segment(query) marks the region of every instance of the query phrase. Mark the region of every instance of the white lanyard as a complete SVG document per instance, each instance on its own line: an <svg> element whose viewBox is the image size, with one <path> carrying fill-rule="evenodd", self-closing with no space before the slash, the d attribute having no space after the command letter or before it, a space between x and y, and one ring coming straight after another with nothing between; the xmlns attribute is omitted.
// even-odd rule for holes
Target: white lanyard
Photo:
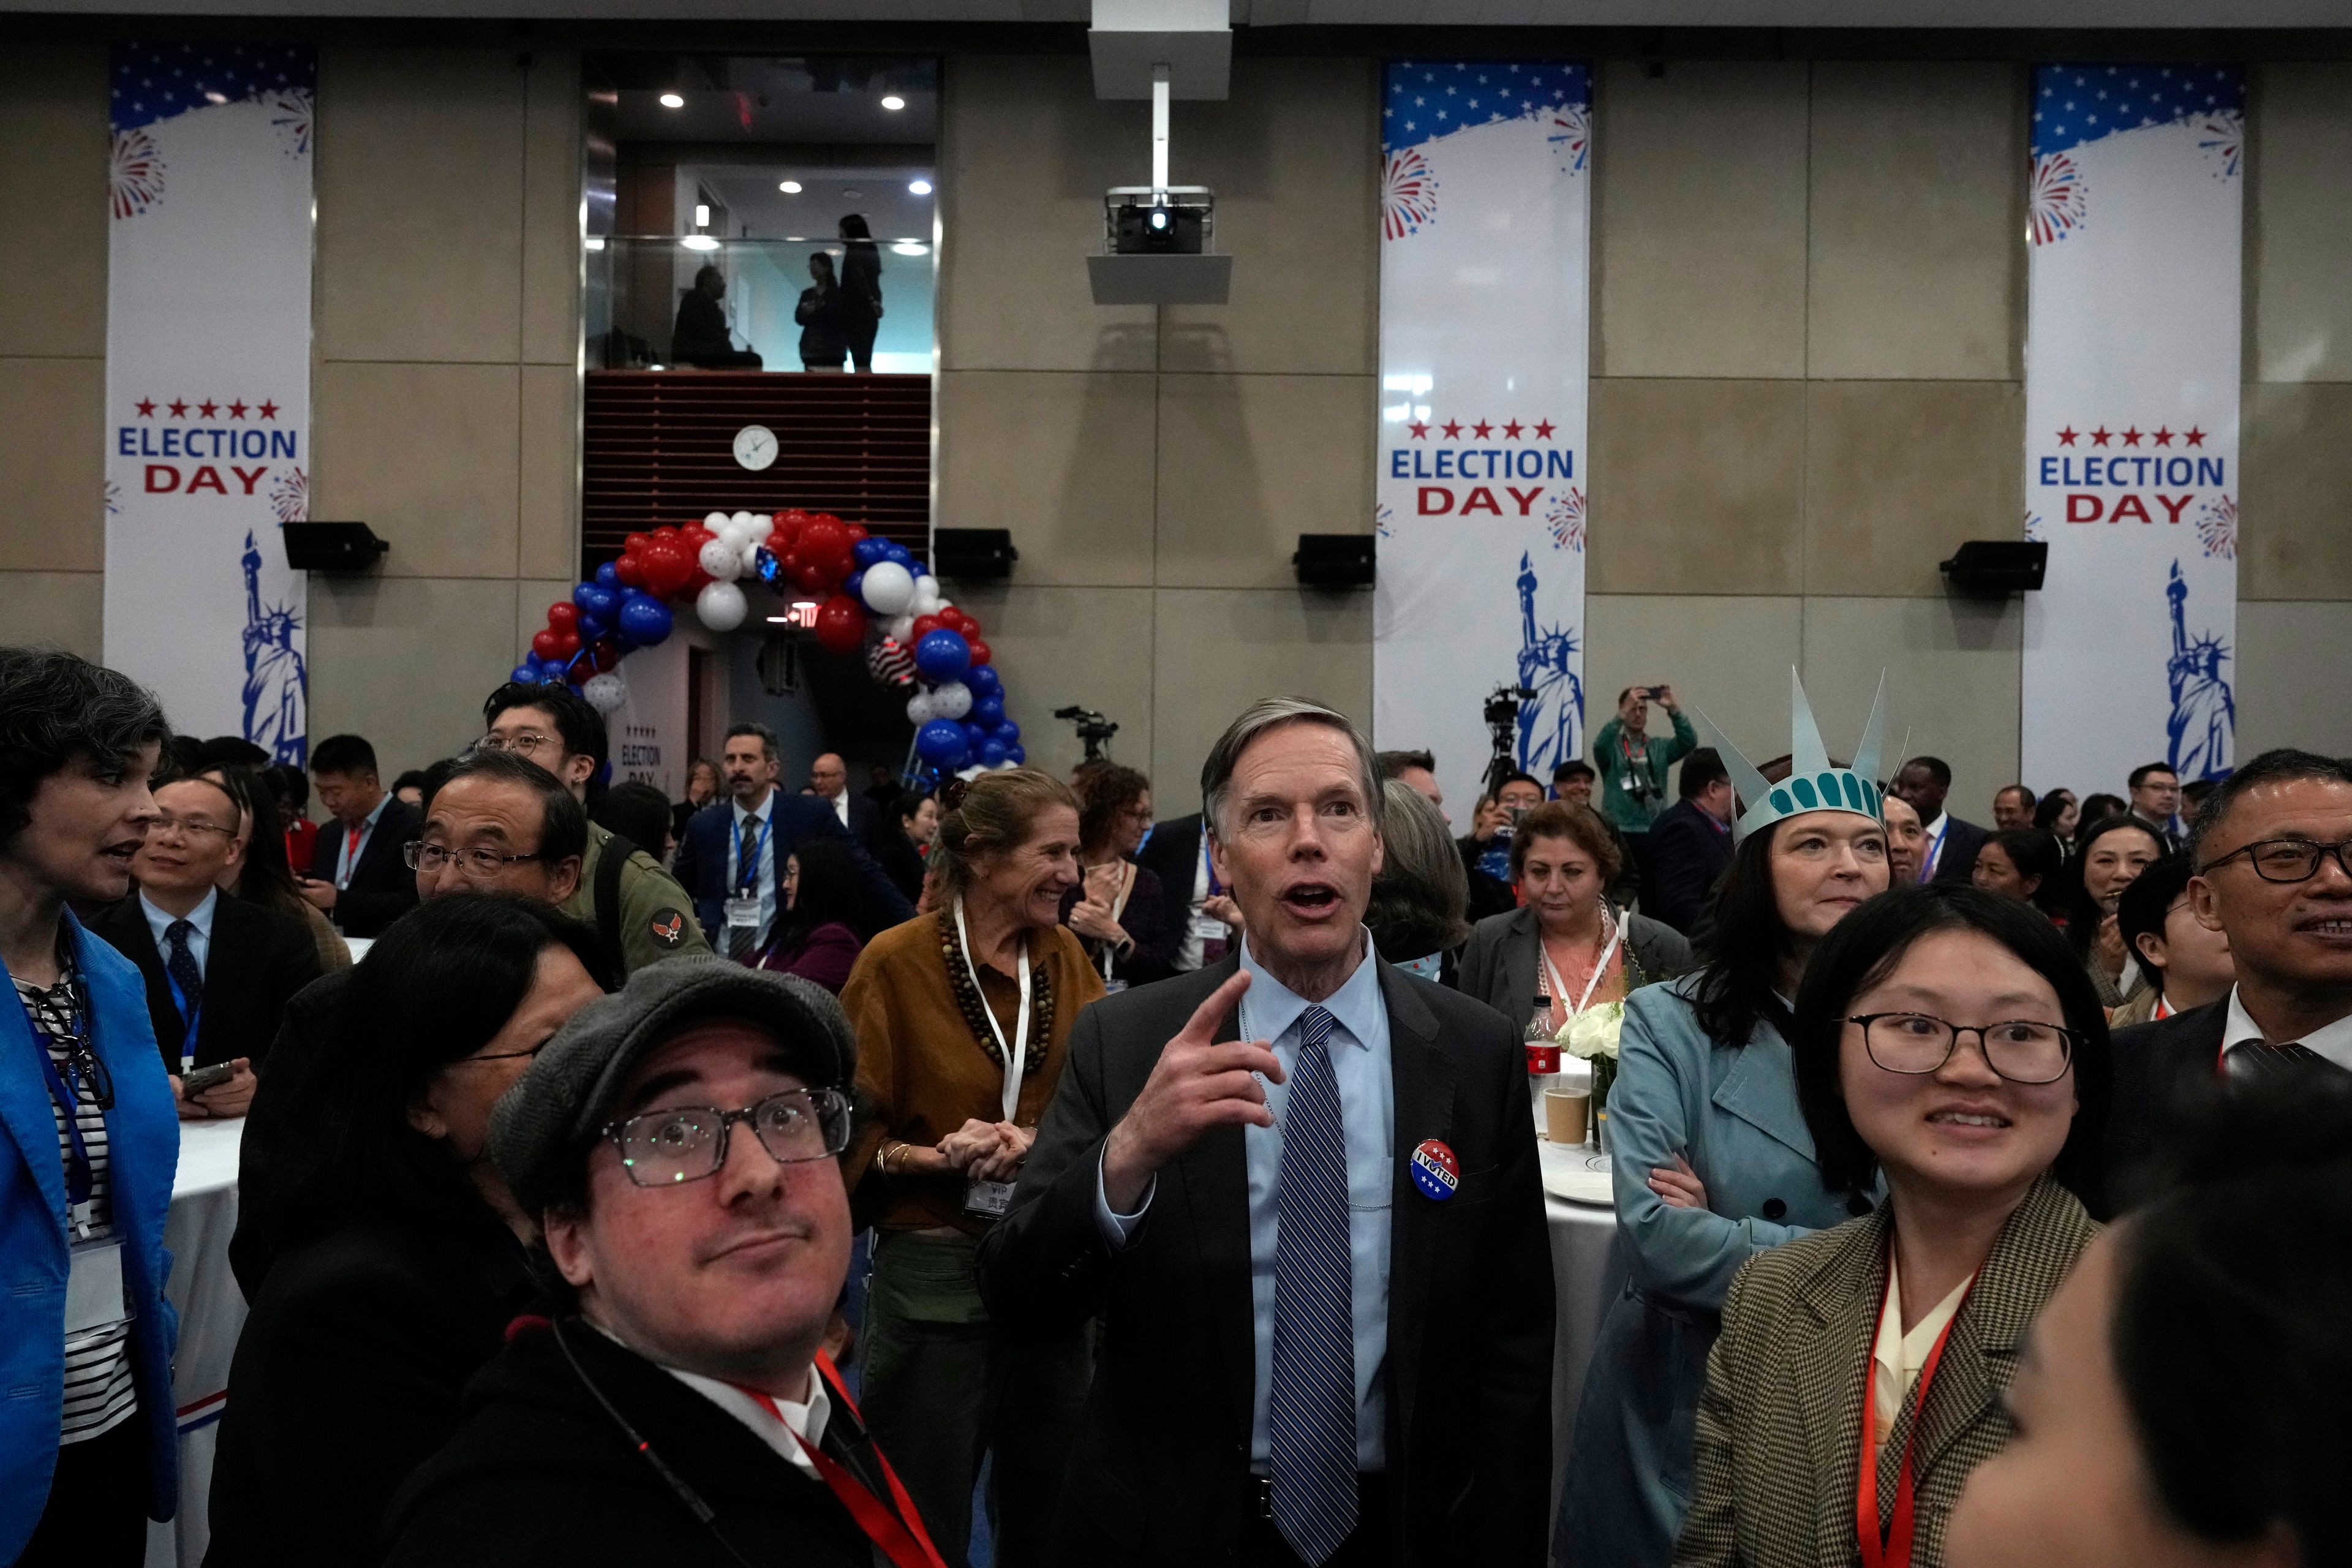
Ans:
<svg viewBox="0 0 2352 1568"><path fill-rule="evenodd" d="M1619 944L1623 930L1623 923L1611 916L1604 906L1603 918L1610 927L1609 940L1601 952L1582 994L1570 1013L1571 1017L1581 1013L1589 1003ZM1567 987L1562 973L1554 962L1544 942L1538 919L1537 933L1538 949L1549 975L1553 996L1563 1004L1566 1000Z"/></svg>
<svg viewBox="0 0 2352 1568"><path fill-rule="evenodd" d="M1005 1068L1002 1102L1003 1121L1013 1121L1021 1087L1031 1015L1032 981L1026 936L1022 940L1018 966L1019 999L1015 1034L1009 1046L981 986L978 973L970 952L967 928L961 898L953 905L961 955L980 1006L1000 1047Z"/></svg>

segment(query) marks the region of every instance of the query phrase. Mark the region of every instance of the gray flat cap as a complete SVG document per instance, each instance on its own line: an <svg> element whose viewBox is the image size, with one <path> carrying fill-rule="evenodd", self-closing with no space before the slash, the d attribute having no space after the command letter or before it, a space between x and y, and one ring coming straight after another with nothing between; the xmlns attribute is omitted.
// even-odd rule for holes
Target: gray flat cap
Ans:
<svg viewBox="0 0 2352 1568"><path fill-rule="evenodd" d="M535 1215L578 1184L582 1161L598 1129L610 1121L621 1088L645 1057L694 1024L717 1019L737 1019L772 1033L792 1056L795 1070L810 1087L849 1090L856 1074L856 1037L835 997L808 982L703 954L668 959L635 971L623 990L588 1004L553 1037L493 1110L488 1152L525 1212Z"/></svg>

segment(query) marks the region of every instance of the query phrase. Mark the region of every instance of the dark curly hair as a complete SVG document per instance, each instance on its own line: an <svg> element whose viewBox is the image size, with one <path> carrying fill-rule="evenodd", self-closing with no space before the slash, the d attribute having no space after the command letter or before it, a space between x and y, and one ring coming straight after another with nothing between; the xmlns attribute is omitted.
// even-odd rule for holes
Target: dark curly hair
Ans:
<svg viewBox="0 0 2352 1568"><path fill-rule="evenodd" d="M1112 762L1087 770L1074 784L1080 801L1080 843L1082 852L1098 850L1108 845L1120 820L1151 789L1148 776L1136 770Z"/></svg>
<svg viewBox="0 0 2352 1568"><path fill-rule="evenodd" d="M59 649L0 646L0 845L9 842L29 824L32 802L44 780L79 763L104 774L130 768L145 745L168 743L173 734L157 698L126 676Z"/></svg>

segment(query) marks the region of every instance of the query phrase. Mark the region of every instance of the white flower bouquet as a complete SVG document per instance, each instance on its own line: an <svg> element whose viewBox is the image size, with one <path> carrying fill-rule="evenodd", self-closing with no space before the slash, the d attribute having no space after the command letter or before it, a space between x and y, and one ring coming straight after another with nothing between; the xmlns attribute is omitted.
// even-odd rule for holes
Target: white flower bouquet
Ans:
<svg viewBox="0 0 2352 1568"><path fill-rule="evenodd" d="M1621 1001L1591 1005L1570 1017L1558 1032L1557 1041L1569 1054L1591 1063L1592 1073L1592 1111L1597 1119L1603 1111L1617 1070L1624 1006Z"/></svg>

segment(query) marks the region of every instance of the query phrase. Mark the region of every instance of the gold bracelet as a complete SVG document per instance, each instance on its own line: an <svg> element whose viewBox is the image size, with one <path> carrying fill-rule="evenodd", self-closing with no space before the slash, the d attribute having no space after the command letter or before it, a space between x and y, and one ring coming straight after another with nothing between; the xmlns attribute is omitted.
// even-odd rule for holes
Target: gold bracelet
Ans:
<svg viewBox="0 0 2352 1568"><path fill-rule="evenodd" d="M904 1171L893 1172L890 1163L892 1156L901 1156L909 1146L902 1142L895 1142L886 1147L881 1163L883 1173L886 1179L897 1179Z"/></svg>

